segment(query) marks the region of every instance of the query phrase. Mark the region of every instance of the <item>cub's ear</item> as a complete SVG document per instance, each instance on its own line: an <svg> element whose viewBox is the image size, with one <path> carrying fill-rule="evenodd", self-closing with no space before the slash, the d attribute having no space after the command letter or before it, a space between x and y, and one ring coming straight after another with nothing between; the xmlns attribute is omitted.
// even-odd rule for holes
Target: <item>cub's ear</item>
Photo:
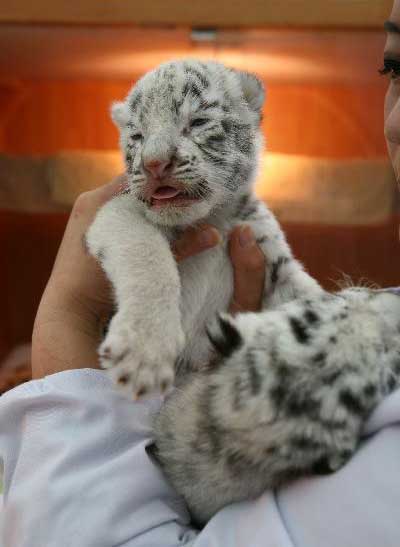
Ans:
<svg viewBox="0 0 400 547"><path fill-rule="evenodd" d="M122 128L126 126L126 125L129 120L129 110L124 102L114 102L111 106L111 117L113 121L118 128Z"/></svg>
<svg viewBox="0 0 400 547"><path fill-rule="evenodd" d="M241 83L243 95L250 108L256 112L261 116L261 111L264 101L265 97L265 93L264 86L260 80L253 74L248 72L238 71L238 75Z"/></svg>
<svg viewBox="0 0 400 547"><path fill-rule="evenodd" d="M220 313L213 322L206 327L206 333L211 343L218 353L225 357L229 357L243 345L243 339L233 320L229 315Z"/></svg>

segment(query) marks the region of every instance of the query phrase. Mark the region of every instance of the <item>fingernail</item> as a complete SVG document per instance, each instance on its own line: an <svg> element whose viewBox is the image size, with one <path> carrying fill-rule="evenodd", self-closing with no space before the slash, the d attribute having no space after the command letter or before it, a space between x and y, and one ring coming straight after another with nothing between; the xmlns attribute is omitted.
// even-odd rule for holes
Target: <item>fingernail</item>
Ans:
<svg viewBox="0 0 400 547"><path fill-rule="evenodd" d="M211 228L207 228L198 233L198 237L201 244L203 246L207 247L216 245L220 240L219 232L215 229Z"/></svg>
<svg viewBox="0 0 400 547"><path fill-rule="evenodd" d="M252 246L255 242L254 234L249 226L246 226L241 229L239 236L239 241L241 246L244 247L248 247Z"/></svg>

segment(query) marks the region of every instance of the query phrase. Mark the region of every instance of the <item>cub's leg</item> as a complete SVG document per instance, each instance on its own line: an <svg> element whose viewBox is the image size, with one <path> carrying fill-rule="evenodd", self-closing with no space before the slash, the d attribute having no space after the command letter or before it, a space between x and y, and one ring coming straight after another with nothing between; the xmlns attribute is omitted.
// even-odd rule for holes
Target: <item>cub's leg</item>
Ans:
<svg viewBox="0 0 400 547"><path fill-rule="evenodd" d="M210 331L210 337L219 355L208 372L195 374L169 397L155 420L155 447L153 452L172 484L185 499L196 521L204 523L221 508L230 503L256 497L266 490L307 474L332 472L344 464L351 456L359 443L362 427L370 413L382 398L399 383L394 380L393 367L398 367L399 343L395 324L392 329L369 305L349 305L343 297L326 295L317 301L294 301L273 312L239 315L233 319L223 315ZM383 353L383 341L392 349Z"/></svg>
<svg viewBox="0 0 400 547"><path fill-rule="evenodd" d="M239 202L235 217L237 222L248 224L252 229L256 237L256 241L265 254L267 261L267 266L263 302L263 309L270 310L286 302L299 298L312 298L323 294L322 288L304 269L301 263L295 259L287 242L284 234L276 218L268 208L252 194L245 194Z"/></svg>
<svg viewBox="0 0 400 547"><path fill-rule="evenodd" d="M100 363L102 367L108 369L112 378L119 388L128 395L137 397L154 390L165 391L173 382L175 361L184 347L184 335L182 330L179 304L180 298L180 283L177 268L167 240L161 232L142 217L136 209L135 204L129 195L120 195L111 200L100 209L86 236L88 248L91 254L98 259L112 284L116 300L117 310L110 323L107 334L99 349Z"/></svg>

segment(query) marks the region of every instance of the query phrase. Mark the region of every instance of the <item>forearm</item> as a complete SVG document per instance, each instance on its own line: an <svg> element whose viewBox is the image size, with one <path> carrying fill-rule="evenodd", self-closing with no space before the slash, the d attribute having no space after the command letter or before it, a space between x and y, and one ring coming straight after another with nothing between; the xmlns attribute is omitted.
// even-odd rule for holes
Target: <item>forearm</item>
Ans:
<svg viewBox="0 0 400 547"><path fill-rule="evenodd" d="M36 317L32 340L32 375L35 380L63 370L70 370L80 368L82 363L91 368L98 368L97 350L101 340L103 326L106 320L106 315L103 319L100 314L96 315L81 302L69 303L66 294L59 302L59 291L47 287ZM49 300L53 300L49 305Z"/></svg>

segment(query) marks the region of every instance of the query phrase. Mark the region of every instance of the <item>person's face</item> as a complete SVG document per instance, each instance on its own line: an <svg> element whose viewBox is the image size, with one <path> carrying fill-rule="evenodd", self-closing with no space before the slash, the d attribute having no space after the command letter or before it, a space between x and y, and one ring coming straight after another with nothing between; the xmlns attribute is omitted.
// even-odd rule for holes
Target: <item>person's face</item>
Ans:
<svg viewBox="0 0 400 547"><path fill-rule="evenodd" d="M392 12L389 19L385 24L385 28L387 32L387 39L384 52L384 67L383 72L389 75L390 81L385 102L385 135L390 156L398 182L400 182L400 0L394 0Z"/></svg>

